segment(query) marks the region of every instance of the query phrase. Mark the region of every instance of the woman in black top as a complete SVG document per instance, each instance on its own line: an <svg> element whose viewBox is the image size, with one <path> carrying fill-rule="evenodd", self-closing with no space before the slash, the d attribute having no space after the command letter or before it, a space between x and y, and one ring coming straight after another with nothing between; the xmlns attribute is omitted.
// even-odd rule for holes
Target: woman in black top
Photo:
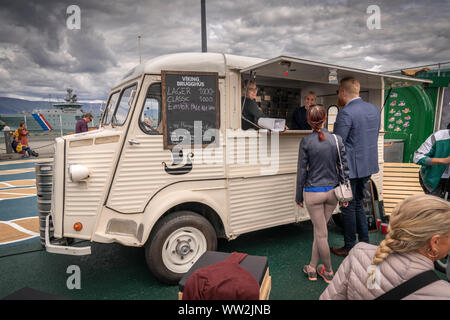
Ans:
<svg viewBox="0 0 450 320"><path fill-rule="evenodd" d="M301 208L305 204L311 218L314 228L314 239L310 263L303 268L303 271L308 274L309 280L317 280L317 271L327 283L331 282L333 276L328 241L327 223L336 207L338 201L333 190L338 184L338 183L348 179L348 170L344 145L342 141L341 137L337 136L344 171L341 170L335 137L323 128L326 118L326 109L321 105L312 105L307 112L307 119L312 128L313 132L303 138L300 144L298 160L298 169L296 202ZM322 260L323 264L318 265L319 260ZM303 192L306 193L303 199ZM344 203L344 206L349 205Z"/></svg>

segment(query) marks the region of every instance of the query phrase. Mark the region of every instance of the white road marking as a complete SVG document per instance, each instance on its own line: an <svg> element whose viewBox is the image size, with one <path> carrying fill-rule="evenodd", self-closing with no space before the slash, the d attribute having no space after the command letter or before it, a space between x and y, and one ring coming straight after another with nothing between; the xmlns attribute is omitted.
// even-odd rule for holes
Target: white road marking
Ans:
<svg viewBox="0 0 450 320"><path fill-rule="evenodd" d="M8 225L14 228L23 233L25 233L32 236L39 236L39 234L32 231L24 228L12 222L8 221L0 221L0 223L3 223Z"/></svg>
<svg viewBox="0 0 450 320"><path fill-rule="evenodd" d="M3 184L7 186L8 187L17 187L6 182L1 182L0 184Z"/></svg>

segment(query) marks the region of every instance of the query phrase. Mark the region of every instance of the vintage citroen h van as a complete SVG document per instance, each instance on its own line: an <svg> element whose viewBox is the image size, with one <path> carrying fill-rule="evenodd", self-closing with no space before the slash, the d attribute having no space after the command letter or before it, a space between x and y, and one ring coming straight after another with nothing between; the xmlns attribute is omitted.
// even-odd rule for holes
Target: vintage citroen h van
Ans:
<svg viewBox="0 0 450 320"><path fill-rule="evenodd" d="M241 126L241 83L243 79L255 78L260 91L258 98L268 117L287 119L288 126L293 109L300 103L301 95L311 90L317 94L319 103L329 106L336 104L338 80L346 76L355 76L361 82L361 97L379 107L381 113L386 89L396 86L414 85L425 81L286 57L267 60L215 53L181 53L157 57L131 70L116 87L111 89L99 130L56 138L51 214L55 238L74 238L103 243L117 242L127 246L145 246L146 258L150 269L159 280L174 284L206 250L216 250L218 237L232 239L248 232L309 219L307 211L295 204L296 176L299 141L311 131L288 130L278 134L265 131L242 131ZM46 246L48 252L78 255L90 254L90 247L62 246L52 243L49 234L49 219L47 219ZM382 208L382 171L372 177L374 196ZM383 131L379 138L379 168L383 168ZM185 137L192 133L201 134L197 144ZM337 112L336 107L330 107L329 127ZM208 130L216 130L213 139Z"/></svg>

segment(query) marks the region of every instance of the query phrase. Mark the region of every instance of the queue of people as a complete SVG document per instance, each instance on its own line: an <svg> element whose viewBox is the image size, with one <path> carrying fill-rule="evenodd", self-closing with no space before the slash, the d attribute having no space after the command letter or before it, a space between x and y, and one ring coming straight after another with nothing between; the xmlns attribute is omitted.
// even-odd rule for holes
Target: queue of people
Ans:
<svg viewBox="0 0 450 320"><path fill-rule="evenodd" d="M380 116L376 107L364 101L359 97L360 83L354 78L345 78L340 81L338 93L338 104L343 107L336 120L333 135L323 128L326 118L326 111L322 105L307 106L306 115L307 121L314 132L303 138L299 147L296 203L303 208L303 192L305 196L305 203L311 218L314 228L314 238L311 262L302 269L310 280L317 280L317 273L328 283L332 282L333 272L330 260L330 251L339 256L346 256L355 244L357 233L359 242L369 242L367 222L362 204L364 187L371 175L378 172L378 154L377 149L380 124ZM333 190L338 184L350 180L353 199L340 205L344 223L344 247L340 248L328 247L327 224L337 204L337 199ZM324 262L318 266L319 257Z"/></svg>
<svg viewBox="0 0 450 320"><path fill-rule="evenodd" d="M310 262L302 268L309 280L315 281L320 275L329 285L319 299L450 299L450 283L439 279L433 272L434 261L444 258L450 251L450 203L432 195L412 196L399 204L390 217L389 232L379 246L369 244L367 220L362 204L364 187L371 175L378 172L378 136L380 128L380 114L375 106L362 100L359 96L360 85L357 79L349 77L339 82L338 103L341 108L335 123L333 134L324 129L326 111L322 105L307 103L315 100L311 93L305 104L306 119L313 132L302 139L299 147L296 201L299 206L307 208L313 224L314 237ZM420 178L426 192L443 197L442 190L446 191L450 158L450 130L442 130L431 136L415 153L415 161L423 165ZM349 179L353 196L351 201L339 203L343 217L344 246L339 248L329 247L327 224L338 202L333 188ZM331 263L330 252L345 258L335 275ZM357 234L359 243L355 244Z"/></svg>

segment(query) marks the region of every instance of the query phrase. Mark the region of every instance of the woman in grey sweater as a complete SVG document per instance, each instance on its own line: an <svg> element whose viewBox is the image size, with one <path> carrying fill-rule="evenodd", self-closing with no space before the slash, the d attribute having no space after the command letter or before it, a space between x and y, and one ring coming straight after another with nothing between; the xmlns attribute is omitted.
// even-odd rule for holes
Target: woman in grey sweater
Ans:
<svg viewBox="0 0 450 320"><path fill-rule="evenodd" d="M314 239L310 263L304 266L303 270L308 276L309 280L317 280L317 272L328 284L333 277L328 239L327 223L336 207L338 201L334 193L334 187L348 179L348 170L344 145L340 136L334 136L323 128L326 118L326 109L321 105L312 105L307 112L307 119L312 128L313 132L302 139L299 149L296 201L301 208L305 204L314 227ZM344 170L342 172L339 160L338 150L335 137L337 138ZM322 260L323 264L318 265L319 260Z"/></svg>

